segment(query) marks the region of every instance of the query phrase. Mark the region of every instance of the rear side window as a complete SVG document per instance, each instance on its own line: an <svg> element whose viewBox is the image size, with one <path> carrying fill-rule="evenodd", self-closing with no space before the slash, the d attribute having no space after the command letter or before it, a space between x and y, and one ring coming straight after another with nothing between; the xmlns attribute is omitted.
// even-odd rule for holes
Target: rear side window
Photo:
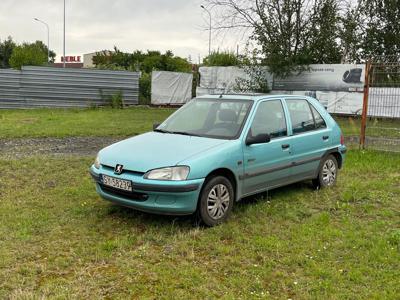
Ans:
<svg viewBox="0 0 400 300"><path fill-rule="evenodd" d="M300 99L288 99L286 100L292 124L293 134L303 133L308 131L315 130L314 118L309 105L308 101Z"/></svg>
<svg viewBox="0 0 400 300"><path fill-rule="evenodd" d="M322 117L320 113L310 104L311 109L315 120L315 125L316 129L326 128L326 124L324 119Z"/></svg>
<svg viewBox="0 0 400 300"><path fill-rule="evenodd" d="M271 100L260 103L258 107L252 123L250 135L255 136L261 134L269 134L273 138L282 137L287 135L287 132L285 116L281 101L279 100Z"/></svg>

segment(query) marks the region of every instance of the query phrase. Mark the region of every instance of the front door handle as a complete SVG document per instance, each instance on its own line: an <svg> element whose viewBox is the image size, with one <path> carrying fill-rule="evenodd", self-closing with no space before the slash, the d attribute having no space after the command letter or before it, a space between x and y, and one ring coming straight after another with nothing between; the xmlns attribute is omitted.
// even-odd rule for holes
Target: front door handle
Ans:
<svg viewBox="0 0 400 300"><path fill-rule="evenodd" d="M329 138L329 136L323 136L322 139L324 140L328 140Z"/></svg>
<svg viewBox="0 0 400 300"><path fill-rule="evenodd" d="M283 144L281 145L282 149L287 149L291 146L288 144Z"/></svg>

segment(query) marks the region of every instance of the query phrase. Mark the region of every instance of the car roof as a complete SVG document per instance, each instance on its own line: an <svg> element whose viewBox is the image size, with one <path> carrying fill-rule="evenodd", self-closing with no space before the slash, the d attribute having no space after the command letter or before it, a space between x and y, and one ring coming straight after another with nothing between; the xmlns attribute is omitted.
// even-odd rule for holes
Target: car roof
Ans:
<svg viewBox="0 0 400 300"><path fill-rule="evenodd" d="M253 94L213 94L196 97L198 99L206 99L237 100L246 100L257 101L269 99L283 98L299 98L299 97L308 99L309 97L303 95L299 95L277 94L258 94L257 93Z"/></svg>

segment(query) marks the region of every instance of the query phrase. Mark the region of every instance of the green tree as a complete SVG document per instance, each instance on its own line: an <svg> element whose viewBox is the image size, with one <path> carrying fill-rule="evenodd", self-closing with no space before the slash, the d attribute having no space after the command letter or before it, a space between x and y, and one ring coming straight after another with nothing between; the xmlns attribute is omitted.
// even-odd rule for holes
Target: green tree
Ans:
<svg viewBox="0 0 400 300"><path fill-rule="evenodd" d="M340 37L340 17L338 13L339 9L338 2L335 0L328 0L315 3L314 10L312 14L311 24L308 41L310 42L305 45L309 52L309 63L319 64L340 63L342 57L342 53L339 45Z"/></svg>
<svg viewBox="0 0 400 300"><path fill-rule="evenodd" d="M10 67L17 69L21 69L23 65L24 66L42 66L48 64L48 56L47 47L41 41L37 41L34 43L24 43L21 45L15 47L9 60ZM54 60L56 54L51 51L50 54L50 60Z"/></svg>
<svg viewBox="0 0 400 300"><path fill-rule="evenodd" d="M130 54L129 53L125 53L121 51L116 47L111 51L109 50L104 50L96 53L96 54L93 58L93 63L98 67L100 67L104 69L123 69L128 70L130 69L132 64L131 63L132 58Z"/></svg>
<svg viewBox="0 0 400 300"><path fill-rule="evenodd" d="M400 0L361 0L362 6L361 11L365 19L364 24L363 41L361 46L362 50L362 56L365 58L383 55L389 56L396 55L400 55Z"/></svg>
<svg viewBox="0 0 400 300"><path fill-rule="evenodd" d="M340 39L342 58L342 63L360 63L362 59L361 55L362 35L363 37L362 30L363 30L362 21L363 18L360 12L360 7L361 7L358 3L355 7L348 5L346 6L344 14L341 16L339 33Z"/></svg>
<svg viewBox="0 0 400 300"><path fill-rule="evenodd" d="M271 72L279 76L285 76L295 71L305 70L308 64L317 63L361 62L369 57L384 56L387 60L400 55L400 0L359 0L355 1L341 0L256 0L252 1L242 0L207 0L213 8L217 19L215 29L226 30L249 30L250 37L257 45L259 61L264 65L268 66Z"/></svg>
<svg viewBox="0 0 400 300"><path fill-rule="evenodd" d="M138 50L132 53L126 53L121 51L115 46L113 51L105 50L97 53L92 62L99 68L121 68L127 70L134 70L149 73L154 70L166 71L187 72L191 72L191 64L186 59L175 56L171 51L167 51L163 54L158 51L148 51L145 53Z"/></svg>
<svg viewBox="0 0 400 300"><path fill-rule="evenodd" d="M0 39L0 68L10 68L9 60L11 56L13 51L16 46L15 42L13 41L11 37L8 37L8 38L2 41Z"/></svg>
<svg viewBox="0 0 400 300"><path fill-rule="evenodd" d="M48 49L47 45L43 43L43 42L38 40L32 44L36 46L34 47L38 47L43 52L47 55ZM49 61L50 63L54 63L55 62L56 54L54 51L50 50L49 53Z"/></svg>
<svg viewBox="0 0 400 300"><path fill-rule="evenodd" d="M217 10L222 11L218 23L221 28L228 28L232 29L243 28L250 30L250 36L257 44L259 60L262 64L267 66L272 73L279 76L285 76L302 66L317 62L329 63L341 61L338 40L338 9L337 0L313 0L309 1L299 0L257 0L253 1L221 0L207 0Z"/></svg>

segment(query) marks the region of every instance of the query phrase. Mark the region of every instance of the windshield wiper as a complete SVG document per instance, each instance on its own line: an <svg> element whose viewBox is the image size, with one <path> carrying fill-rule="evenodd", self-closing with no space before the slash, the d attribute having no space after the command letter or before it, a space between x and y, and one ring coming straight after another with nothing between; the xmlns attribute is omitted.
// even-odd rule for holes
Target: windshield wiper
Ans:
<svg viewBox="0 0 400 300"><path fill-rule="evenodd" d="M169 131L162 129L157 129L157 128L152 131L157 132L171 134L176 134L190 136L201 136L193 133L192 133L181 131Z"/></svg>
<svg viewBox="0 0 400 300"><path fill-rule="evenodd" d="M193 136L200 136L200 135L192 133L180 131L170 131L169 133L182 135Z"/></svg>
<svg viewBox="0 0 400 300"><path fill-rule="evenodd" d="M154 132L167 133L172 133L172 132L165 130L161 129L157 129L157 128L153 130Z"/></svg>

